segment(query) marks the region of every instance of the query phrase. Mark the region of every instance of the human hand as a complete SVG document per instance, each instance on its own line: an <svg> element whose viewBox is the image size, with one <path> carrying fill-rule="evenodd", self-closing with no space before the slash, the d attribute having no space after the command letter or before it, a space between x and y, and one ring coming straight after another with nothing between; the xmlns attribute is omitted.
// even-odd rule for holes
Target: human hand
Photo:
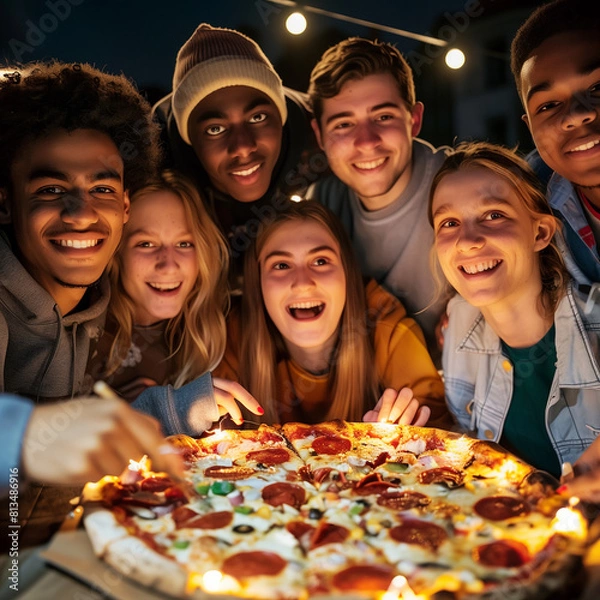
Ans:
<svg viewBox="0 0 600 600"><path fill-rule="evenodd" d="M404 387L398 392L390 387L385 390L374 408L366 413L363 418L363 422L381 422L394 423L406 425L422 426L426 424L430 416L431 412L430 408L426 406L420 406L418 400L414 397L411 388Z"/></svg>
<svg viewBox="0 0 600 600"><path fill-rule="evenodd" d="M570 496L575 496L585 501L595 503L600 503L600 437L598 437L581 455L577 461L573 464L573 475L561 479L562 484L557 491Z"/></svg>
<svg viewBox="0 0 600 600"><path fill-rule="evenodd" d="M63 402L37 406L33 411L25 433L22 448L22 464L26 478L43 483L78 485L97 480L106 475L118 475L127 467L130 459L138 460L144 455L150 456L153 471L165 471L177 480L183 476L183 462L177 450L166 442L155 419L134 410L122 400L86 397Z"/></svg>
<svg viewBox="0 0 600 600"><path fill-rule="evenodd" d="M228 413L236 425L241 425L244 421L238 402L240 403L253 413L260 416L264 414L264 410L253 396L242 386L239 383L225 379L213 377L213 382L215 397L219 410L221 416Z"/></svg>

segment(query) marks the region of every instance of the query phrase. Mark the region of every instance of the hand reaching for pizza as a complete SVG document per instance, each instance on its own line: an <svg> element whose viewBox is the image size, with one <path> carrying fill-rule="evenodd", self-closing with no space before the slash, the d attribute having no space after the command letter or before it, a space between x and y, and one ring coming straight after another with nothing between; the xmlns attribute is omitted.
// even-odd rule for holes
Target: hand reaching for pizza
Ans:
<svg viewBox="0 0 600 600"><path fill-rule="evenodd" d="M236 382L216 377L213 377L214 396L221 416L228 414L237 426L243 424L244 420L238 403L241 404L253 413L257 415L264 415L264 410L257 401L243 386ZM194 411L194 405L190 410Z"/></svg>
<svg viewBox="0 0 600 600"><path fill-rule="evenodd" d="M389 387L385 390L374 408L366 413L363 417L363 422L383 422L394 423L405 425L424 426L430 417L431 411L429 407L420 405L410 388L404 387L399 392Z"/></svg>
<svg viewBox="0 0 600 600"><path fill-rule="evenodd" d="M40 406L33 410L23 439L21 460L26 477L31 480L45 483L77 485L96 480L105 475L119 475L129 463L130 459L138 460L144 455L150 456L154 470L166 472L177 479L183 477L183 462L176 449L170 446L161 434L159 423L154 419L133 409L126 403L117 399L84 398Z"/></svg>
<svg viewBox="0 0 600 600"><path fill-rule="evenodd" d="M561 481L563 484L558 491L565 494L578 497L582 500L589 502L600 504L600 437L598 437L581 455L573 466L574 474L574 478L566 478Z"/></svg>

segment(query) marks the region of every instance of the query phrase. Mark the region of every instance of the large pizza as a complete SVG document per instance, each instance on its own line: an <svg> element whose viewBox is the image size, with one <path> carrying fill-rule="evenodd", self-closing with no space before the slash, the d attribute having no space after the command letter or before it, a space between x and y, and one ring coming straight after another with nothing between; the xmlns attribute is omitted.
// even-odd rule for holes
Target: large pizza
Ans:
<svg viewBox="0 0 600 600"><path fill-rule="evenodd" d="M549 597L572 581L586 537L586 523L581 513L555 492L552 479L494 445L464 436L431 428L333 421L315 425L292 423L249 431L223 430L198 440L182 436L172 438L185 454L187 485L171 481L166 474L153 473L144 461L132 464L121 477L108 477L85 487L84 496L91 502L85 522L95 553L128 577L174 597L278 599L343 598L394 600L399 598L512 599Z"/></svg>

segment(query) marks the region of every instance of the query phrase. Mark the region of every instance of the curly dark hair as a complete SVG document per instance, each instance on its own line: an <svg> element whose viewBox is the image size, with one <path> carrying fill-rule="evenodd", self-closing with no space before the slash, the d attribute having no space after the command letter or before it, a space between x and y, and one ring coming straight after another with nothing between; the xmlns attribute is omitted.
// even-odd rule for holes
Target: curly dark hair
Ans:
<svg viewBox="0 0 600 600"><path fill-rule="evenodd" d="M155 175L160 157L159 126L152 119L150 105L125 76L107 74L87 64L65 63L53 61L32 63L19 67L4 67L0 76L0 187L11 188L10 170L23 145L58 130L92 129L103 132L113 140L124 163L124 188L132 193Z"/></svg>
<svg viewBox="0 0 600 600"><path fill-rule="evenodd" d="M311 72L308 93L315 117L319 125L322 112L323 99L331 98L339 94L344 84L350 80L358 80L370 75L389 73L396 81L400 95L410 110L416 102L413 75L410 67L400 51L394 46L388 43L353 37L342 41L326 50Z"/></svg>
<svg viewBox="0 0 600 600"><path fill-rule="evenodd" d="M571 31L585 31L596 30L600 36L600 2L590 2L590 0L555 0L536 9L521 26L518 30L511 44L511 68L519 94L521 93L521 72L523 65L537 47L549 38L555 35Z"/></svg>

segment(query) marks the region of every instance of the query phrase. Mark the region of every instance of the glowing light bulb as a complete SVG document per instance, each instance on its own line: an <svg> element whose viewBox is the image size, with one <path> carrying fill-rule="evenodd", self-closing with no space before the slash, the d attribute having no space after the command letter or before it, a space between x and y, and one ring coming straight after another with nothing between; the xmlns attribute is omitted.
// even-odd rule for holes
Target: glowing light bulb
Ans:
<svg viewBox="0 0 600 600"><path fill-rule="evenodd" d="M306 19L302 13L298 12L293 12L295 13L290 14L286 20L286 27L289 33L295 35L299 35L303 33L306 29L307 23Z"/></svg>
<svg viewBox="0 0 600 600"><path fill-rule="evenodd" d="M461 50L457 48L453 48L446 53L445 60L447 66L452 69L456 70L461 68L465 63L466 59L465 55Z"/></svg>

